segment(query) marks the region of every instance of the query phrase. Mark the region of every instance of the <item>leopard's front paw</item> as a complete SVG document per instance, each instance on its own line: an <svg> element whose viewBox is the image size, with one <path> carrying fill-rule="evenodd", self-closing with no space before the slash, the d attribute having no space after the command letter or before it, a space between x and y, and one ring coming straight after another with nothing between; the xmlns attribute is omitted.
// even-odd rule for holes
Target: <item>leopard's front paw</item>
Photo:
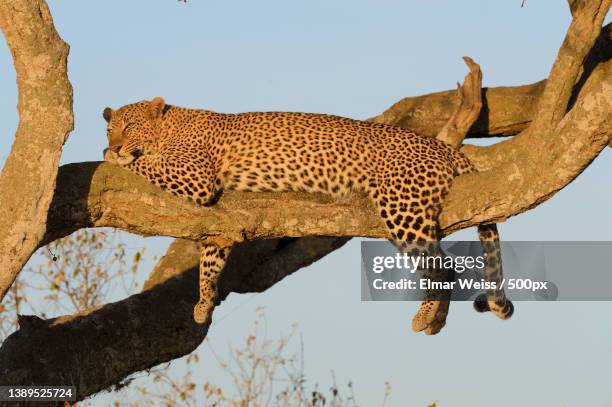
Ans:
<svg viewBox="0 0 612 407"><path fill-rule="evenodd" d="M203 324L209 321L212 315L212 312L214 308L214 304L209 301L200 301L195 305L194 310L194 321L199 324Z"/></svg>

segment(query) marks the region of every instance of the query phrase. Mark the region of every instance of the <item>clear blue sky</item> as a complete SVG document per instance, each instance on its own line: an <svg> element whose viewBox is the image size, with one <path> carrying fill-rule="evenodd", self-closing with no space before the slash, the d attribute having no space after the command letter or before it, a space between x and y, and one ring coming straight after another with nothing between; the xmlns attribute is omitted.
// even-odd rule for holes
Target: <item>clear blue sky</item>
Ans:
<svg viewBox="0 0 612 407"><path fill-rule="evenodd" d="M75 96L76 127L65 147L62 163L99 160L106 141L101 111L107 105L115 107L141 99L164 96L168 103L227 112L274 110L324 112L362 119L376 114L403 97L452 88L467 72L460 56L471 55L482 67L486 86L525 84L546 77L570 20L564 2L527 1L522 9L520 0L497 2L486 1L312 0L307 2L191 0L186 4L174 1L50 1L57 29L71 46L69 65ZM446 328L435 338L413 333L409 324L417 303L360 303L360 263L358 239L345 247L260 295L232 295L217 311L208 340L223 355L228 342L236 344L248 333L256 306L265 306L273 335L298 321L304 336L307 378L327 386L332 368L339 382L353 381L362 406L379 405L385 379L394 385L390 406L423 406L438 399L441 406L612 406L608 382L612 368L612 303L518 303L512 321L502 322L489 315L475 314L468 303L453 303ZM609 148L570 186L539 207L500 225L503 240L609 240L612 227L610 180L612 157ZM8 154L17 122L14 74L5 42L0 45L1 117L0 161ZM203 360L200 375L216 381L220 373L205 344L201 349ZM169 239L133 239L132 243L162 254ZM473 230L458 236L475 238ZM105 397L93 402L104 406Z"/></svg>

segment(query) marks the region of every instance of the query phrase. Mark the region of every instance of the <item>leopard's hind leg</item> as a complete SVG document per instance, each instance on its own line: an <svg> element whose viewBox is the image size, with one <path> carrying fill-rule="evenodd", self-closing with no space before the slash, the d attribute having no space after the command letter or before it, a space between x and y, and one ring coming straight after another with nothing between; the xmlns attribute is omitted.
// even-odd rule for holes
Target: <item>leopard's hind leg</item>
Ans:
<svg viewBox="0 0 612 407"><path fill-rule="evenodd" d="M439 244L440 237L438 219L442 199L448 189L449 180L440 178L436 188L427 189L419 188L417 182L405 183L403 189L398 190L396 186L385 182L378 186L377 191L373 196L380 214L389 230L390 240L402 251L414 256L425 254L429 256L444 256ZM423 331L427 334L437 334L444 326L448 312L451 290L427 290L421 305L413 319L412 326L415 331ZM440 267L438 262L435 266L421 270L423 278L438 282L454 281L454 270Z"/></svg>
<svg viewBox="0 0 612 407"><path fill-rule="evenodd" d="M426 289L420 306L412 321L412 327L415 332L423 332L429 335L437 334L445 325L449 309L450 301L452 290L448 289ZM438 263L443 262L445 254L442 250L438 241L429 241L427 245L425 252L427 258L434 259L433 265L426 267L422 270L422 278L437 283L454 281L455 274L453 269L445 268Z"/></svg>
<svg viewBox="0 0 612 407"><path fill-rule="evenodd" d="M224 267L231 249L229 244L212 241L205 241L202 245L200 254L199 287L199 300L194 309L194 319L196 323L202 324L210 320L214 307L215 307L218 294L218 280Z"/></svg>

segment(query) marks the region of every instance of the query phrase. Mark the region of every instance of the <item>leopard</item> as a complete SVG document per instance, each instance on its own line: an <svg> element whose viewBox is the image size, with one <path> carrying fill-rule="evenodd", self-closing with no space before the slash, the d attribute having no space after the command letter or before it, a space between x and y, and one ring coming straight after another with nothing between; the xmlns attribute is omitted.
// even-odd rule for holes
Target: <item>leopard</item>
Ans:
<svg viewBox="0 0 612 407"><path fill-rule="evenodd" d="M439 221L443 204L455 177L476 171L466 155L445 142L395 126L325 114L292 112L219 113L210 110L186 108L167 104L161 96L112 109L108 107L103 110L103 117L107 123L108 146L103 153L105 161L119 166L146 179L164 190L202 206L214 205L223 191L323 193L339 200L358 192L367 195L385 227L388 239L400 250L414 254L443 255L439 240L443 237ZM199 300L194 308L193 318L197 324L209 323L218 294L218 281L231 251L231 243L212 238L201 241L199 269ZM427 290L412 322L413 331L436 334L445 326L451 294L449 290ZM478 230L485 257L485 278L500 283L502 275L499 233L495 224L480 224ZM473 303L478 312L489 311L501 319L509 319L515 308L501 289L491 289ZM421 272L433 281L454 281L454 270L434 266Z"/></svg>

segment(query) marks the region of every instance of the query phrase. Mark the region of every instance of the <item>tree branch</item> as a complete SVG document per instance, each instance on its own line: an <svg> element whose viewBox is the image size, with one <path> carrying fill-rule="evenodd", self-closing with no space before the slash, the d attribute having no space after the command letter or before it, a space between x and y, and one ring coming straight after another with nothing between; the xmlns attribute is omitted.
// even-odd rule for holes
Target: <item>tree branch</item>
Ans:
<svg viewBox="0 0 612 407"><path fill-rule="evenodd" d="M19 94L18 106L19 124L11 152L6 161L0 177L0 229L2 233L0 240L0 302L17 275L41 241L46 227L47 210L52 199L62 146L73 126L72 101L72 88L67 77L67 64L68 46L56 32L48 7L43 0L13 0L0 2L0 25L13 57Z"/></svg>
<svg viewBox="0 0 612 407"><path fill-rule="evenodd" d="M588 0L590 1L569 2L573 19L550 73L544 90L539 102L535 120L532 124L533 131L542 133L553 134L557 125L565 115L575 85L582 70L585 61L600 33L604 19L610 7L612 0Z"/></svg>
<svg viewBox="0 0 612 407"><path fill-rule="evenodd" d="M468 133L467 138L504 137L516 135L526 128L533 119L538 100L547 81L543 80L532 84L520 86L483 88L482 93L482 108L477 120ZM412 130L421 135L431 137L436 137L438 133L449 120L461 101L456 97L456 90L450 90L414 97L407 97L394 104L382 113L369 119L374 122L393 125Z"/></svg>
<svg viewBox="0 0 612 407"><path fill-rule="evenodd" d="M16 332L7 338L0 349L0 385L40 385L52 383L77 386L77 400L118 384L131 374L177 358L190 353L201 343L207 333L210 324L198 325L193 320L193 304L197 301L198 255L197 243L179 239L172 244L167 253L157 264L143 292L121 301L79 314L47 320L32 318ZM302 267L314 262L347 242L345 238L307 238L264 240L239 244L233 249L219 284L221 301L232 292L260 292Z"/></svg>
<svg viewBox="0 0 612 407"><path fill-rule="evenodd" d="M469 130L477 119L480 114L482 106L481 90L482 82L482 74L479 66L470 57L463 57L470 71L464 80L463 85L458 84L457 92L459 99L459 105L453 115L438 134L436 138L447 143L457 149L459 149Z"/></svg>
<svg viewBox="0 0 612 407"><path fill-rule="evenodd" d="M535 116L539 105L540 98L548 81L543 80L532 84L510 87L501 87L483 88L483 107L477 120L468 133L467 138L501 137L512 136L518 134L527 128ZM388 124L412 130L422 135L430 137L436 137L441 128L448 122L459 103L458 99L454 97L454 91L450 90L436 93L413 97L407 97L397 102L382 113L369 119L374 122ZM596 43L586 58L581 78L573 88L569 108L577 97L585 80L590 77L592 70L600 64L608 61L612 57L611 25L607 24L603 29ZM598 26L592 32L599 32Z"/></svg>
<svg viewBox="0 0 612 407"><path fill-rule="evenodd" d="M116 166L106 163L91 162L65 165L60 168L55 196L49 212L49 228L42 245L85 227L114 227L145 236L157 236L161 235L198 240L211 236L225 236L236 240L310 236L386 236L383 224L371 208L367 198L361 195L340 204L326 195L303 193L244 193L231 191L224 193L218 203L210 207L201 207L187 200L176 197L151 184L145 179Z"/></svg>
<svg viewBox="0 0 612 407"><path fill-rule="evenodd" d="M576 46L580 41L578 37L582 36L584 41L595 45L581 63L582 77L577 81L572 67L564 70L570 77L573 90L569 101L570 111L553 127L542 129L534 122L529 128L514 138L483 148L465 145L462 149L481 172L458 178L453 186L453 192L445 204L453 206L452 200L464 204L463 212L453 213L443 212L441 221L452 230L482 222L498 222L534 207L548 199L570 182L585 169L607 144L611 143L612 127L612 50L611 27L609 23L601 32L596 42L591 40L592 33L570 28L567 35L576 37L565 41L559 53L563 55L572 51L565 48ZM540 110L562 103L558 101L540 103ZM556 72L557 78L563 75L564 69L554 67L551 72ZM567 62L562 58L557 58L561 65ZM555 115L549 111L549 119Z"/></svg>

